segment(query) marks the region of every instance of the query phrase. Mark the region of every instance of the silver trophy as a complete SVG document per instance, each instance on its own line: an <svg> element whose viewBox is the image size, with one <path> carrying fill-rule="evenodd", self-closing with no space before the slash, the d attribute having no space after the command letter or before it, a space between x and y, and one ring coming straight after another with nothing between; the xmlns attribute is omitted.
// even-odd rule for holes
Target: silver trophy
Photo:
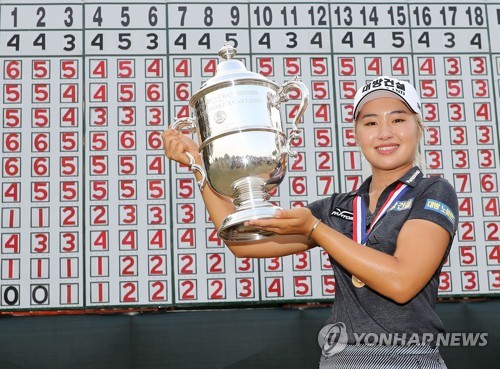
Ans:
<svg viewBox="0 0 500 369"><path fill-rule="evenodd" d="M202 189L206 182L219 194L233 199L236 210L227 216L218 232L219 237L227 241L247 241L263 239L273 234L244 224L248 220L274 217L276 210L280 209L269 202L270 197L269 192L281 183L286 173L287 155L294 157L297 154L291 151L291 143L299 134L297 123L301 118L308 104L309 91L305 84L297 80L288 81L281 86L259 74L248 71L242 62L233 58L237 52L235 48L226 43L219 52L220 57L225 59L218 64L216 75L203 84L190 100L189 107L194 113L194 117L176 119L170 128L198 133L199 150L202 158L203 166L197 165L189 153L191 169L201 171L202 177L198 184ZM289 99L288 93L297 89L301 92L301 102L287 138L281 119L280 106Z"/></svg>

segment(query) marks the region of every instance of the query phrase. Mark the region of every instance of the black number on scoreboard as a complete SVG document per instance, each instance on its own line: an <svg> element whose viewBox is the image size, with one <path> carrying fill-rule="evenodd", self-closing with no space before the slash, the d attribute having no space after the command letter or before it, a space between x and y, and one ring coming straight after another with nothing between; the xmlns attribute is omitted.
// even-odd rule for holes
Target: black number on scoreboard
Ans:
<svg viewBox="0 0 500 369"><path fill-rule="evenodd" d="M442 16L443 25L446 26L450 25L451 26L455 26L455 22L457 10L457 6L451 6L445 7L443 6L439 12ZM448 14L451 13L450 16L449 23L448 20Z"/></svg>
<svg viewBox="0 0 500 369"><path fill-rule="evenodd" d="M154 50L159 46L158 39L158 35L155 33L149 33L145 36L147 36L149 40L150 41L148 46L146 48L150 50Z"/></svg>
<svg viewBox="0 0 500 369"><path fill-rule="evenodd" d="M128 50L131 46L131 42L130 38L131 34L129 33L119 33L118 37L120 45L119 43L118 47L122 50Z"/></svg>
<svg viewBox="0 0 500 369"><path fill-rule="evenodd" d="M470 6L467 8L466 13L468 17L469 23L469 25L473 25L482 26L484 23L483 9L479 6L475 6L473 11Z"/></svg>
<svg viewBox="0 0 500 369"><path fill-rule="evenodd" d="M340 6L335 8L334 13L337 17L337 24L342 26L342 22L345 26L351 26L353 22L352 14L352 10L351 7L347 6L343 8L344 17L343 18L340 10Z"/></svg>
<svg viewBox="0 0 500 369"><path fill-rule="evenodd" d="M291 18L291 25L297 26L297 10L295 5L290 11L290 16L291 14L290 20ZM289 18L288 14L288 10L286 6L284 6L280 12L283 17L283 21L285 26L286 26L290 25L288 23Z"/></svg>
<svg viewBox="0 0 500 369"><path fill-rule="evenodd" d="M403 47L405 43L403 35L403 32L392 32L392 38L394 42L392 44L395 48L399 48Z"/></svg>
<svg viewBox="0 0 500 369"><path fill-rule="evenodd" d="M98 23L96 24L100 27L102 24L103 20L102 15L102 11L101 6L98 6L93 16L93 22Z"/></svg>
<svg viewBox="0 0 500 369"><path fill-rule="evenodd" d="M37 15L39 16L38 20L36 24L36 27L45 27L46 25L45 21L44 20L46 15L46 11L44 7L39 7L37 10Z"/></svg>
<svg viewBox="0 0 500 369"><path fill-rule="evenodd" d="M270 34L266 32L262 36L259 40L258 43L260 45L266 46L267 49L269 49L271 48L270 39Z"/></svg>
<svg viewBox="0 0 500 369"><path fill-rule="evenodd" d="M67 14L67 18L64 21L65 26L67 27L71 27L73 24L73 10L71 7L67 7L66 9L65 7L64 13Z"/></svg>
<svg viewBox="0 0 500 369"><path fill-rule="evenodd" d="M156 26L158 21L157 10L158 9L154 6L152 6L149 10L148 15L148 19L150 26Z"/></svg>
<svg viewBox="0 0 500 369"><path fill-rule="evenodd" d="M379 19L377 13L377 8L373 6L371 10L368 15L366 9L364 6L363 6L360 12L362 14L363 20L363 25L366 26L370 22L377 27Z"/></svg>
<svg viewBox="0 0 500 369"><path fill-rule="evenodd" d="M129 7L127 6L123 6L121 9L121 18L122 18L121 22L122 26L126 27L129 26L130 22Z"/></svg>
<svg viewBox="0 0 500 369"><path fill-rule="evenodd" d="M17 7L15 7L11 12L11 14L13 18L13 27L17 27Z"/></svg>
<svg viewBox="0 0 500 369"><path fill-rule="evenodd" d="M426 30L426 32L423 32L418 39L418 43L421 44L425 44L428 49L430 47L430 43L429 34Z"/></svg>
<svg viewBox="0 0 500 369"><path fill-rule="evenodd" d="M179 46L181 46L184 51L186 48L186 43L187 43L186 39L186 35L185 33L181 33L174 42L174 45Z"/></svg>
<svg viewBox="0 0 500 369"><path fill-rule="evenodd" d="M207 6L204 11L204 25L208 27L213 25L213 8L209 6Z"/></svg>
<svg viewBox="0 0 500 369"><path fill-rule="evenodd" d="M286 47L289 48L293 48L297 47L297 34L294 32L288 32L287 31L286 36L288 36L289 43L286 44Z"/></svg>
<svg viewBox="0 0 500 369"><path fill-rule="evenodd" d="M210 49L210 44L211 46L210 39L210 33L204 33L202 37L199 39L198 44L198 45L202 46L206 46L207 49Z"/></svg>
<svg viewBox="0 0 500 369"><path fill-rule="evenodd" d="M324 47L323 46L322 37L322 33L320 32L316 32L311 39L311 43L312 45L316 45L320 48Z"/></svg>
<svg viewBox="0 0 500 369"><path fill-rule="evenodd" d="M102 33L98 33L91 42L91 45L99 48L99 50L103 50L103 35Z"/></svg>
<svg viewBox="0 0 500 369"><path fill-rule="evenodd" d="M273 17L271 8L269 6L265 6L262 10L262 13L260 6L257 6L254 12L257 18L257 26L261 26L261 21L265 26L269 26L271 25L273 21Z"/></svg>
<svg viewBox="0 0 500 369"><path fill-rule="evenodd" d="M326 19L326 13L327 15L326 8L323 6L319 6L318 8L314 8L312 5L308 11L308 13L311 18L311 25L314 26L316 25L316 13L319 18L317 22L318 27L319 26L323 26L327 25Z"/></svg>
<svg viewBox="0 0 500 369"><path fill-rule="evenodd" d="M226 33L225 36L225 40L233 45L233 47L237 48L238 46L238 42L236 38L237 34L238 33Z"/></svg>
<svg viewBox="0 0 500 369"><path fill-rule="evenodd" d="M179 12L181 12L180 25L180 26L184 26L186 13L187 13L187 7L185 6L179 6L178 9Z"/></svg>
<svg viewBox="0 0 500 369"><path fill-rule="evenodd" d="M455 47L456 43L455 42L455 37L454 33L450 32L445 32L444 35L446 39L446 41L444 45L447 48L451 48Z"/></svg>
<svg viewBox="0 0 500 369"><path fill-rule="evenodd" d="M481 33L476 33L471 39L470 44L473 46L477 46L478 49L482 49Z"/></svg>
<svg viewBox="0 0 500 369"><path fill-rule="evenodd" d="M46 40L45 34L43 33L42 33L38 35L33 42L33 46L35 46L39 47L43 50L45 50Z"/></svg>
<svg viewBox="0 0 500 369"><path fill-rule="evenodd" d="M239 8L236 6L234 6L230 8L231 23L233 26L237 26L239 24L240 20L240 15Z"/></svg>
<svg viewBox="0 0 500 369"><path fill-rule="evenodd" d="M413 12L415 16L416 20L416 25L420 27L421 23L426 26L430 26L432 21L432 19L429 7L425 6L425 8L424 6L420 12L420 7L415 7L414 11Z"/></svg>
<svg viewBox="0 0 500 369"><path fill-rule="evenodd" d="M393 10L395 9L391 6L388 11L388 13L390 16L391 21L391 25L395 25L397 21L398 25L402 26L406 24L406 17L404 9L404 6L398 6L396 7L396 11Z"/></svg>
<svg viewBox="0 0 500 369"><path fill-rule="evenodd" d="M353 36L351 31L350 31L346 33L342 39L342 44L346 44L353 48Z"/></svg>
<svg viewBox="0 0 500 369"><path fill-rule="evenodd" d="M71 34L68 34L63 36L66 40L67 46L66 46L62 49L65 51L70 51L74 50L76 46L75 43L75 36Z"/></svg>
<svg viewBox="0 0 500 369"><path fill-rule="evenodd" d="M7 46L10 47L14 47L15 50L19 52L20 36L19 34L14 34L7 42Z"/></svg>

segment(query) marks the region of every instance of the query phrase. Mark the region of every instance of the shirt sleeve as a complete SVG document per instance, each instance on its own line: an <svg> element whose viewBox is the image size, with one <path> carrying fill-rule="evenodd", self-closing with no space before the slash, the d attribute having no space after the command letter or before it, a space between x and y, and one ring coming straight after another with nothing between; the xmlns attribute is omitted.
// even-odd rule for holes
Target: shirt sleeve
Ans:
<svg viewBox="0 0 500 369"><path fill-rule="evenodd" d="M430 221L439 225L447 230L453 238L457 229L458 223L458 201L456 192L449 182L445 179L440 178L428 185L414 201L411 212L408 219L422 219Z"/></svg>
<svg viewBox="0 0 500 369"><path fill-rule="evenodd" d="M328 217L328 213L331 207L332 202L335 195L334 193L331 197L323 198L312 202L306 205L306 207L310 209L313 215L317 218L322 220L323 221Z"/></svg>

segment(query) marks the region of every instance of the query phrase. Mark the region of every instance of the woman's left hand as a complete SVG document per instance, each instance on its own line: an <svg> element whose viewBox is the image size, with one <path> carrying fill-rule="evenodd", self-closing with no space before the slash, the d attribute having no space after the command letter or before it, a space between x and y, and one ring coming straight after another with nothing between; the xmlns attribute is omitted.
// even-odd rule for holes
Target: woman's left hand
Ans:
<svg viewBox="0 0 500 369"><path fill-rule="evenodd" d="M270 231L280 235L292 235L301 234L307 236L318 219L314 217L309 209L305 207L297 207L289 210L278 210L276 213L274 218L250 220L245 224L261 228L259 229Z"/></svg>

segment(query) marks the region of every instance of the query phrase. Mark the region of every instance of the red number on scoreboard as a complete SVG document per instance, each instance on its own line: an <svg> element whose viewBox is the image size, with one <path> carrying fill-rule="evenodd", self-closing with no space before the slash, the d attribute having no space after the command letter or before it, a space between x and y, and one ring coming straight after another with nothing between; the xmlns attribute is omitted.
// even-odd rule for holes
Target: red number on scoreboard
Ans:
<svg viewBox="0 0 500 369"><path fill-rule="evenodd" d="M148 249L154 250L158 250L165 249L165 244L166 234L165 230L159 229L157 230L148 230Z"/></svg>
<svg viewBox="0 0 500 369"><path fill-rule="evenodd" d="M6 79L21 79L22 77L22 61L20 60L6 60L4 66L5 66L4 73Z"/></svg>
<svg viewBox="0 0 500 369"><path fill-rule="evenodd" d="M356 74L355 63L354 58L339 58L338 61L339 70L339 74L343 76L352 76Z"/></svg>
<svg viewBox="0 0 500 369"><path fill-rule="evenodd" d="M252 278L237 278L236 281L236 297L239 299L253 298L255 296L254 289L254 279Z"/></svg>
<svg viewBox="0 0 500 369"><path fill-rule="evenodd" d="M301 275L299 276L294 276L293 278L294 290L294 294L296 297L311 296L312 294L312 287L311 276Z"/></svg>
<svg viewBox="0 0 500 369"><path fill-rule="evenodd" d="M267 277L265 278L266 286L266 297L283 297L283 278L281 277Z"/></svg>
<svg viewBox="0 0 500 369"><path fill-rule="evenodd" d="M71 59L69 60L61 60L60 65L60 77L63 79L73 79L78 77L78 60Z"/></svg>
<svg viewBox="0 0 500 369"><path fill-rule="evenodd" d="M259 73L266 77L274 75L274 58L270 57L260 57L256 59L257 63L257 73Z"/></svg>
<svg viewBox="0 0 500 369"><path fill-rule="evenodd" d="M448 271L442 271L440 274L440 278L439 285L438 287L439 291L444 292L448 291L448 292L452 290L452 284L451 273Z"/></svg>
<svg viewBox="0 0 500 369"><path fill-rule="evenodd" d="M50 60L33 60L32 65L33 69L32 74L33 79L51 78L50 77Z"/></svg>
<svg viewBox="0 0 500 369"><path fill-rule="evenodd" d="M335 281L335 277L332 275L322 275L322 295L325 296L332 296L335 294L336 286Z"/></svg>
<svg viewBox="0 0 500 369"><path fill-rule="evenodd" d="M163 77L163 60L161 59L146 59L145 64L145 74L146 78L159 78Z"/></svg>
<svg viewBox="0 0 500 369"><path fill-rule="evenodd" d="M108 162L108 157L106 156L101 156L103 155L96 156L92 155L91 157L90 155L90 171L91 175L107 175L107 169L108 165L107 160Z"/></svg>
<svg viewBox="0 0 500 369"><path fill-rule="evenodd" d="M301 73L301 66L300 59L296 57L287 57L285 58L284 59L284 75L289 76L300 75Z"/></svg>
<svg viewBox="0 0 500 369"><path fill-rule="evenodd" d="M6 128L20 128L21 126L21 109L17 108L4 108L3 111L3 127Z"/></svg>
<svg viewBox="0 0 500 369"><path fill-rule="evenodd" d="M174 77L190 77L192 73L191 68L191 60L189 59L174 59L174 74L173 72Z"/></svg>
<svg viewBox="0 0 500 369"><path fill-rule="evenodd" d="M311 63L311 73L313 76L320 75L327 75L328 73L328 62L326 58L318 57L312 57L310 61Z"/></svg>
<svg viewBox="0 0 500 369"><path fill-rule="evenodd" d="M197 287L196 280L179 280L179 299L182 300L196 300L197 298Z"/></svg>
<svg viewBox="0 0 500 369"><path fill-rule="evenodd" d="M135 60L131 59L119 59L117 62L117 74L118 78L134 78L135 74Z"/></svg>
<svg viewBox="0 0 500 369"><path fill-rule="evenodd" d="M163 281L150 281L149 284L149 301L151 302L162 301L166 301L167 299L167 294L166 296L167 288L167 282Z"/></svg>
<svg viewBox="0 0 500 369"><path fill-rule="evenodd" d="M225 283L225 279L210 279L206 282L208 282L208 289L209 299L214 300L226 299Z"/></svg>

